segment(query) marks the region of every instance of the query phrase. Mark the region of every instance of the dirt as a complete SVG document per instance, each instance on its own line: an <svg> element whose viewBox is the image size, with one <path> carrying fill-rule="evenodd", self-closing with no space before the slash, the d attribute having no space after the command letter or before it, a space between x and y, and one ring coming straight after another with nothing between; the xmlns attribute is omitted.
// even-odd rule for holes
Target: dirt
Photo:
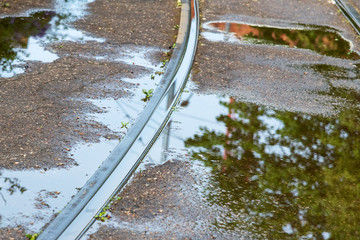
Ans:
<svg viewBox="0 0 360 240"><path fill-rule="evenodd" d="M100 137L113 138L119 138L118 134L111 132L107 127L85 118L86 113L103 111L86 102L85 98L128 97L132 94L127 90L138 86L134 84L122 82L121 78L135 78L145 74L150 74L148 69L131 64L122 63L111 58L114 55L119 56L126 46L130 50L132 45L151 46L155 51L148 57L154 61L159 62L164 48L173 44L175 31L171 28L178 23L179 10L175 8L175 2L161 1L97 1L91 4L89 10L92 14L76 23L78 28L107 39L104 43L92 42L80 43L64 42L47 46L48 50L59 55L60 58L51 63L28 62L26 66L26 72L10 78L0 78L0 106L3 111L0 118L0 145L2 149L0 153L0 167L8 169L41 168L62 167L76 164L68 153L75 143L86 142L97 142ZM49 5L46 1L35 1L33 6L24 1L24 6L17 11L23 11ZM93 59L97 55L105 56L103 60ZM132 28L132 35L128 36L130 24ZM144 30L138 26L147 26ZM153 11L150 5L158 10ZM150 27L155 22L156 26Z"/></svg>
<svg viewBox="0 0 360 240"><path fill-rule="evenodd" d="M360 2L355 0L351 0L347 1L359 12L360 15Z"/></svg>
<svg viewBox="0 0 360 240"><path fill-rule="evenodd" d="M313 65L329 64L351 72L356 61L339 59L321 55L311 51L277 46L241 44L231 44L220 42L212 42L201 37L192 78L197 85L195 90L201 94L211 93L232 95L242 100L284 110L316 114L331 115L336 113L338 105L346 104L346 99L320 94L329 90L330 84L343 86L360 90L356 76L351 79L324 75L314 70ZM226 217L226 210L208 204L202 197L203 190L200 186L205 186L199 181L200 177L192 167L192 163L185 161L169 162L146 170L136 175L119 195L121 199L114 203L108 213L112 217L104 223L95 225L92 230L97 232L91 235L89 239L250 239L264 239L264 236L251 236L245 231L238 229L224 231L214 228L213 222L219 217ZM327 1L303 1L289 0L265 1L208 0L200 2L201 22L225 20L282 27L293 27L296 23L321 25L337 29L347 39L352 40L354 50L359 50L359 41L354 31L335 6ZM178 156L178 160L184 159Z"/></svg>
<svg viewBox="0 0 360 240"><path fill-rule="evenodd" d="M51 64L30 63L26 74L21 77L10 78L1 80L1 103L3 111L0 118L1 128L1 134L0 143L2 147L0 164L4 168L32 168L60 166L72 162L67 153L74 142L84 141L89 142L96 140L100 136L117 137L119 136L111 136L111 131L98 123L84 119L84 112L102 111L81 100L86 98L115 97L127 96L123 89L129 85L120 81L115 81L121 76L133 77L137 75L130 72L140 71L135 67L108 62L94 61L73 56L63 57Z"/></svg>
<svg viewBox="0 0 360 240"><path fill-rule="evenodd" d="M24 14L27 10L32 9L39 9L50 8L54 5L52 0L0 0L0 15L9 15Z"/></svg>
<svg viewBox="0 0 360 240"><path fill-rule="evenodd" d="M84 119L84 113L91 111L101 111L81 100L87 97L123 97L128 94L122 90L125 84L118 80L122 77L133 77L147 70L115 62L95 60L81 56L85 54L104 55L121 44L150 45L165 49L173 43L174 31L170 29L178 23L178 12L173 1L123 1L107 0L90 3L92 15L76 23L77 27L107 39L104 45L93 43L83 45L70 43L50 46L52 50L58 52L62 58L50 64L29 63L27 73L8 79L1 79L1 108L6 110L1 116L1 135L0 142L5 150L1 151L0 163L3 168L20 168L58 166L73 163L71 159L66 153L73 144L80 141L95 141L101 136L117 137L104 126ZM324 77L308 68L300 67L305 63L330 63L337 66L347 67L351 61L335 59L304 50L279 47L244 45L231 45L211 42L201 38L193 76L200 93L230 94L247 101L287 110L323 114L333 114L335 105L344 101L315 93L328 90L329 86ZM222 232L215 229L213 223L225 210L220 206L209 206L203 198L199 184L200 178L187 161L173 161L148 169L136 175L119 196L123 198L113 204L110 210L111 219L89 238L92 239L210 239L214 238L227 239L261 239L238 229L228 232ZM354 42L354 49L358 49L358 41L354 32L334 5L330 4L326 1L290 0L265 1L207 0L201 2L201 16L203 22L219 20L244 21L259 24L267 24L279 26L290 26L294 23L315 24L330 26L340 30L346 38ZM10 234L20 229L9 229L3 234ZM351 81L353 89L357 87L356 82ZM345 79L343 85L351 85Z"/></svg>
<svg viewBox="0 0 360 240"><path fill-rule="evenodd" d="M221 93L233 96L242 100L268 106L277 109L314 114L332 115L336 113L336 107L345 103L344 99L317 93L330 91L330 83L339 82L338 79L325 77L311 68L317 64L328 64L342 68L352 69L352 65L359 62L320 55L312 51L280 46L256 45L237 43L211 42L203 36L200 41L193 73L193 79L197 84L199 93ZM222 1L209 0L201 3L201 15L202 23L213 21L225 21L264 25L276 27L286 27L291 28L299 24L320 25L337 29L344 37L352 42L354 51L359 52L359 39L354 31L334 4L324 1L264 1ZM354 80L341 82L344 87L354 88Z"/></svg>
<svg viewBox="0 0 360 240"><path fill-rule="evenodd" d="M0 169L34 169L65 168L77 164L69 153L75 144L85 142L96 142L102 137L110 139L121 138L117 132L113 132L105 126L86 117L87 113L101 112L105 111L90 104L86 99L101 98L121 98L132 97L132 88L140 87L136 84L120 81L124 78L134 79L145 74L151 74L149 69L139 66L135 63L126 63L115 60L120 56L127 55L129 50L137 51L138 47L150 47L154 51L148 53L147 57L156 65L163 57L163 51L173 44L177 30L172 28L179 23L179 13L180 9L176 8L176 1L120 1L106 0L95 2L89 5L89 15L74 24L78 30L88 31L88 35L105 38L105 42L99 42L91 41L78 43L70 42L62 42L46 46L47 50L57 54L59 58L52 63L27 62L25 67L26 72L10 78L0 78L0 107L2 111L0 118ZM33 10L41 8L53 9L53 1L17 1L10 1L8 6L0 8L2 16L14 15L18 14L23 15L29 10ZM26 226L19 226L15 228L2 228L0 234L6 239L24 239ZM94 56L100 56L105 57L100 59Z"/></svg>
<svg viewBox="0 0 360 240"><path fill-rule="evenodd" d="M223 211L223 207L208 204L201 193L201 189L199 189L201 178L196 174L196 170L191 167L192 164L186 161L174 161L167 162L162 165L150 168L134 176L130 184L118 195L121 199L112 204L109 212L112 217L104 223L106 225L100 224L99 230L88 238L91 239L220 239L246 239L247 235L245 231L237 230L232 232L220 231L215 226L216 219L221 217Z"/></svg>
<svg viewBox="0 0 360 240"><path fill-rule="evenodd" d="M5 229L0 229L0 233L1 239L12 240L25 240L30 239L26 237L27 232L26 234L25 230L21 227L17 227L19 228Z"/></svg>
<svg viewBox="0 0 360 240"><path fill-rule="evenodd" d="M176 7L176 1L158 0L152 0L148 1L140 0L108 0L106 1L96 1L90 4L92 15L91 19L86 18L77 22L76 26L80 28L102 37L106 37L107 41L116 44L129 44L153 46L164 48L170 48L175 39L174 35L177 31L173 27L179 23L180 9ZM110 18L103 16L111 16Z"/></svg>

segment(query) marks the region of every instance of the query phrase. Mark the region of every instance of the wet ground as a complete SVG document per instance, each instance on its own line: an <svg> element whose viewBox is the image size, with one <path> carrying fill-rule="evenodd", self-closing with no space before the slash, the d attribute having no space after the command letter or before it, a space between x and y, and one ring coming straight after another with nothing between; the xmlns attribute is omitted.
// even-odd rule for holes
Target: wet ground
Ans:
<svg viewBox="0 0 360 240"><path fill-rule="evenodd" d="M54 3L50 0L10 0L12 1L5 0L1 0L0 3L0 14L3 15L9 15L22 14L27 11L33 9L38 9L51 8L53 4Z"/></svg>
<svg viewBox="0 0 360 240"><path fill-rule="evenodd" d="M115 219L108 224L98 227L97 233L89 237L89 239L169 239L212 239L220 237L230 239L238 239L242 234L242 230L228 233L224 233L211 226L210 221L221 217L223 207L215 207L209 206L206 200L199 194L199 190L194 184L201 180L194 177L197 171L191 168L192 163L187 163L189 162L183 161L168 161L162 165L137 174L129 187L120 195L121 199L112 203L111 214Z"/></svg>
<svg viewBox="0 0 360 240"><path fill-rule="evenodd" d="M66 1L59 0L51 3L44 1L28 6L25 1L23 5L15 7L16 1L12 1L0 12L4 16L1 20L1 58L3 69L0 81L1 109L3 109L0 120L1 128L0 144L2 149L0 153L1 179L1 200L2 208L0 220L3 235L6 239L11 238L20 239L19 232L24 236L23 232L37 232L57 211L61 210L105 158L126 132L126 128L122 128L120 122L130 126L144 106L142 89L154 89L161 76L154 73L162 70L160 61L169 57L164 55L175 40L176 29L172 27L179 23L179 11L176 7L176 2L162 1L151 2L151 6L157 9L156 15L146 1L103 1L99 2L70 0ZM131 116L123 112L114 119L109 119L106 114L108 108L113 108L114 103L125 107L129 101L132 107L126 111L131 112ZM129 23L133 24L132 39L124 40L128 32ZM136 27L158 22L158 27L148 27L144 30ZM106 29L100 30L104 22L106 18Z"/></svg>
<svg viewBox="0 0 360 240"><path fill-rule="evenodd" d="M97 239L355 239L359 237L358 199L359 99L359 40L354 31L334 5L328 1L219 1L201 1L202 35L190 86L173 118L137 173L107 211L110 219L97 222L85 238ZM137 92L155 70L149 62L131 61L134 52L144 52L133 44L154 46L143 53L155 64L172 38L167 27L177 25L166 14L170 8L162 1L155 1L163 14L158 29L148 23L153 13L149 10L155 2L125 1L120 5L113 1L96 1L91 4L93 14L75 23L77 27L92 33L99 40L81 44L72 42L50 44L47 49L61 57L52 63L46 64L26 61L28 73L4 79L7 92L12 91L5 103L16 111L8 111L7 115L34 112L35 123L41 122L38 135L30 131L29 145L34 143L33 139L49 139L49 143L65 142L63 146L51 150L39 143L37 154L53 157L60 153L59 162L45 157L31 159L22 145L16 159L3 161L6 169L20 169L40 165L43 174L66 176L56 168L49 170L49 166L73 163L80 151L89 153L78 164L84 167L91 154L107 152L126 131L114 119L113 111L123 112L120 118L130 122L140 110L134 112L119 110L114 98L122 99L127 95L137 98ZM24 191L25 176L11 170L5 173L12 177L8 189L15 192L17 201L25 201L18 196L35 193L38 197L36 201L40 209L49 208L46 212L57 211L66 203L56 201L58 196L76 194L75 188L66 190L61 184L41 192L43 186ZM31 129L14 115L12 122L19 132L10 149L15 149L16 143L23 138L21 128ZM93 152L89 152L90 148L70 147L81 140L92 142L100 139L99 145L93 143ZM21 227L14 229L2 229L2 235L20 239ZM19 92L34 103L27 106L20 101L12 106L15 94ZM82 172L73 172L83 180L95 170L90 167ZM47 108L31 109L40 100L49 104ZM115 8L119 15L99 21L102 14L108 16ZM55 119L59 122L54 130L56 134L46 135ZM143 22L132 19L130 12L144 16ZM17 217L10 212L6 212L3 222ZM68 95L70 100L58 100L62 95ZM160 40L150 36L156 30ZM78 99L96 98L88 103ZM9 130L5 136L12 140ZM54 81L45 81L55 75ZM42 99L37 99L40 91ZM38 220L29 222L35 225Z"/></svg>
<svg viewBox="0 0 360 240"><path fill-rule="evenodd" d="M356 214L358 210L358 167L359 157L357 153L359 147L358 108L349 108L337 117L330 118L305 114L274 110L270 108L242 102L231 97L188 93L183 98L182 108L174 114L174 118L145 160L147 168L137 174L124 191L118 196L122 198L114 203L108 212L111 218L94 226L92 231L100 230L89 239L97 239L103 235L116 240L120 235L130 239L160 239L173 237L177 239L273 239L298 239L302 238L319 239L356 239L359 235L358 227L359 219ZM207 110L203 108L204 101L213 107ZM188 211L189 205L193 210Z"/></svg>
<svg viewBox="0 0 360 240"><path fill-rule="evenodd" d="M207 1L202 4L203 31L194 72L194 81L198 83L200 92L214 92L218 90L246 101L291 111L318 114L335 114L337 104L344 103L342 99L318 92L330 92L334 85L349 88L355 87L353 71L357 72L358 57L351 56L359 52L359 40L355 32L335 6L327 1L308 1L299 3L298 1L279 1L268 3L260 3L260 1L228 1L226 5L219 1ZM324 71L318 71L318 66L328 65L349 75L350 79L346 77L340 79L336 77L323 76ZM349 51L341 47L340 41L348 41ZM338 33L342 36L335 37Z"/></svg>
<svg viewBox="0 0 360 240"><path fill-rule="evenodd" d="M133 178L107 213L111 219L93 226L90 239L97 239L101 236L111 239L119 239L121 235L126 239L286 239L357 239L360 235L358 228L360 220L357 216L359 187L358 174L359 130L358 126L359 74L359 41L355 32L331 2L325 1L225 1L203 1L201 5L202 23L202 36L192 77L193 83L167 128L145 160L146 167ZM192 211L187 210L189 206L193 207ZM180 215L178 209L184 210Z"/></svg>
<svg viewBox="0 0 360 240"><path fill-rule="evenodd" d="M355 7L358 12L360 12L360 2L355 0L349 0L348 2L354 7Z"/></svg>
<svg viewBox="0 0 360 240"><path fill-rule="evenodd" d="M86 10L86 1L80 4L76 1L64 2L60 1L54 3L57 13L53 11L42 12L38 13L44 15L34 19L33 13L29 18L13 19L5 19L30 30L22 36L16 33L17 38L12 38L15 46L23 44L21 48L10 48L10 54L4 56L3 60L8 66L4 72L6 76L1 79L1 102L4 112L1 116L1 136L0 141L2 148L0 161L3 167L10 168L52 167L71 162L66 151L76 142L83 141L95 141L108 134L107 138L120 138L104 127L85 120L83 113L100 111L82 100L86 98L100 98L113 97L117 98L128 95L125 88L136 87L137 82L122 82L120 78L135 78L145 74L154 74L150 70L131 59L131 51L142 51L141 47L151 46L155 51L148 52L147 58L159 61L163 58L163 51L173 44L175 33L172 29L176 22L175 17L177 10L172 13L173 19L168 16L171 12L165 11L166 5L159 2L164 13L162 24L167 27L168 36L164 37L164 28L158 28L159 32L152 31L153 39L161 36L162 40L149 41L149 36L143 34L142 29L132 29L134 39L145 39L140 42L130 41L126 45L119 40L126 34L127 30L116 29L116 36L111 32L103 31L101 38L93 33L87 33L72 26L73 22L83 18L88 22L88 26L92 26L97 29L101 29L102 18L98 16L84 18L81 9L77 9L81 4ZM144 25L150 22L148 18L134 19L130 18L129 13L120 12L112 16L122 15L125 19L124 24L128 22L139 25ZM129 4L121 4L147 12L146 8L140 7L141 2ZM122 25L114 21L106 26L115 28ZM42 47L40 54L38 47L42 44L48 44L46 49ZM119 4L101 2L108 7ZM77 6L71 8L74 12L68 9L70 4ZM34 49L30 42L37 42ZM32 57L32 51L40 55ZM44 22L41 26L38 18ZM134 50L135 45L142 46ZM39 62L51 62L46 65ZM9 43L6 37L3 42ZM93 6L94 10L101 6ZM109 14L104 10L101 14ZM50 59L46 58L46 54L50 55ZM15 75L19 72L27 73ZM161 19L158 15L157 22ZM117 36L118 42L114 42Z"/></svg>

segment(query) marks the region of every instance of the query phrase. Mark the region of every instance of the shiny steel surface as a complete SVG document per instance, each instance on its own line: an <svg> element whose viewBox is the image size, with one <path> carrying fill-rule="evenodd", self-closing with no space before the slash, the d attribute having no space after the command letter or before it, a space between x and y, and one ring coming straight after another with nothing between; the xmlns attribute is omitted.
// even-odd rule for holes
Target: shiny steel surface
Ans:
<svg viewBox="0 0 360 240"><path fill-rule="evenodd" d="M94 218L111 199L125 184L147 153L167 123L177 103L188 78L194 57L196 49L199 31L199 26L197 4L196 0L184 1L182 7L181 22L175 50L163 78L160 83L153 96L135 124L134 124L120 144L118 144L109 156L79 192L52 222L48 226L38 239L78 239L94 221Z"/></svg>

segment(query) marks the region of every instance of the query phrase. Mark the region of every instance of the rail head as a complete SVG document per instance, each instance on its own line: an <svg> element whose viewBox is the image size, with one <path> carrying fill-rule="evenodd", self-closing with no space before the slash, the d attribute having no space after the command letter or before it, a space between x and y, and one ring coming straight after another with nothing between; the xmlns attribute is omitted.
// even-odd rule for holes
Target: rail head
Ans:
<svg viewBox="0 0 360 240"><path fill-rule="evenodd" d="M358 12L354 6L347 0L335 0L335 2L338 7L344 15L349 21L350 23L358 34L360 35L360 12Z"/></svg>

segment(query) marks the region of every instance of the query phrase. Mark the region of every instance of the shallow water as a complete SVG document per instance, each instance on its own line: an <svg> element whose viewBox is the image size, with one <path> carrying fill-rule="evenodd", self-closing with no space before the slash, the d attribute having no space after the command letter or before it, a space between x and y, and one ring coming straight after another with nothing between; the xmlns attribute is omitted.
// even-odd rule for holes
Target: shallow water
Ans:
<svg viewBox="0 0 360 240"><path fill-rule="evenodd" d="M335 29L329 28L323 26L309 25L302 25L297 28L283 28L246 24L234 22L209 22L203 25L206 30L202 35L207 39L211 41L221 41L237 43L241 43L269 45L284 45L293 48L297 48L308 49L323 55L339 58L346 59L356 60L360 59L358 53L352 51L350 42L342 37Z"/></svg>
<svg viewBox="0 0 360 240"><path fill-rule="evenodd" d="M208 203L215 206L222 206L228 209L223 215L212 222L213 227L219 231L234 231L247 230L251 236L262 236L266 239L339 239L356 239L360 237L359 197L360 193L360 140L359 109L351 107L342 110L338 116L330 118L274 110L264 107L239 101L231 97L220 97L213 95L204 96L193 94L185 94L186 106L174 114L174 121L170 123L170 127L160 139L149 155L147 161L154 159L182 159L188 150L194 163L202 163L206 170L201 172L207 180L201 184L202 192ZM163 153L159 150L163 145Z"/></svg>
<svg viewBox="0 0 360 240"><path fill-rule="evenodd" d="M28 231L37 232L50 220L52 216L63 208L85 183L89 178L97 169L101 162L105 160L121 139L110 140L102 137L99 142L93 143L80 143L74 146L69 152L69 156L76 161L76 165L64 169L52 168L54 169L24 170L12 170L0 169L0 228L22 226ZM145 96L141 89L155 89L162 76L154 75L154 79L151 79L150 74L145 74L137 78L120 80L133 83L135 87L130 90L133 94L131 98L111 99L87 99L90 103L102 110L102 112L86 114L86 118L105 125L116 134L121 137L125 135L128 130L146 105L141 99ZM151 59L143 55L154 50L153 48L140 47L128 49L124 47L117 57L112 60L116 61L120 61L126 64L142 67L154 72L162 69L159 62L157 67L151 64ZM128 123L126 127L121 126L122 121L124 124Z"/></svg>
<svg viewBox="0 0 360 240"><path fill-rule="evenodd" d="M93 0L74 0L70 1L64 0L58 0L55 4L55 10L47 10L35 11L25 16L0 18L0 62L1 66L0 73L0 77L12 77L17 74L25 72L26 68L26 62L31 61L52 62L58 58L57 54L45 49L45 45L55 42L64 41L75 41L79 42L90 41L105 41L102 39L92 37L82 32L77 30L71 26L71 22L85 16L86 4Z"/></svg>

